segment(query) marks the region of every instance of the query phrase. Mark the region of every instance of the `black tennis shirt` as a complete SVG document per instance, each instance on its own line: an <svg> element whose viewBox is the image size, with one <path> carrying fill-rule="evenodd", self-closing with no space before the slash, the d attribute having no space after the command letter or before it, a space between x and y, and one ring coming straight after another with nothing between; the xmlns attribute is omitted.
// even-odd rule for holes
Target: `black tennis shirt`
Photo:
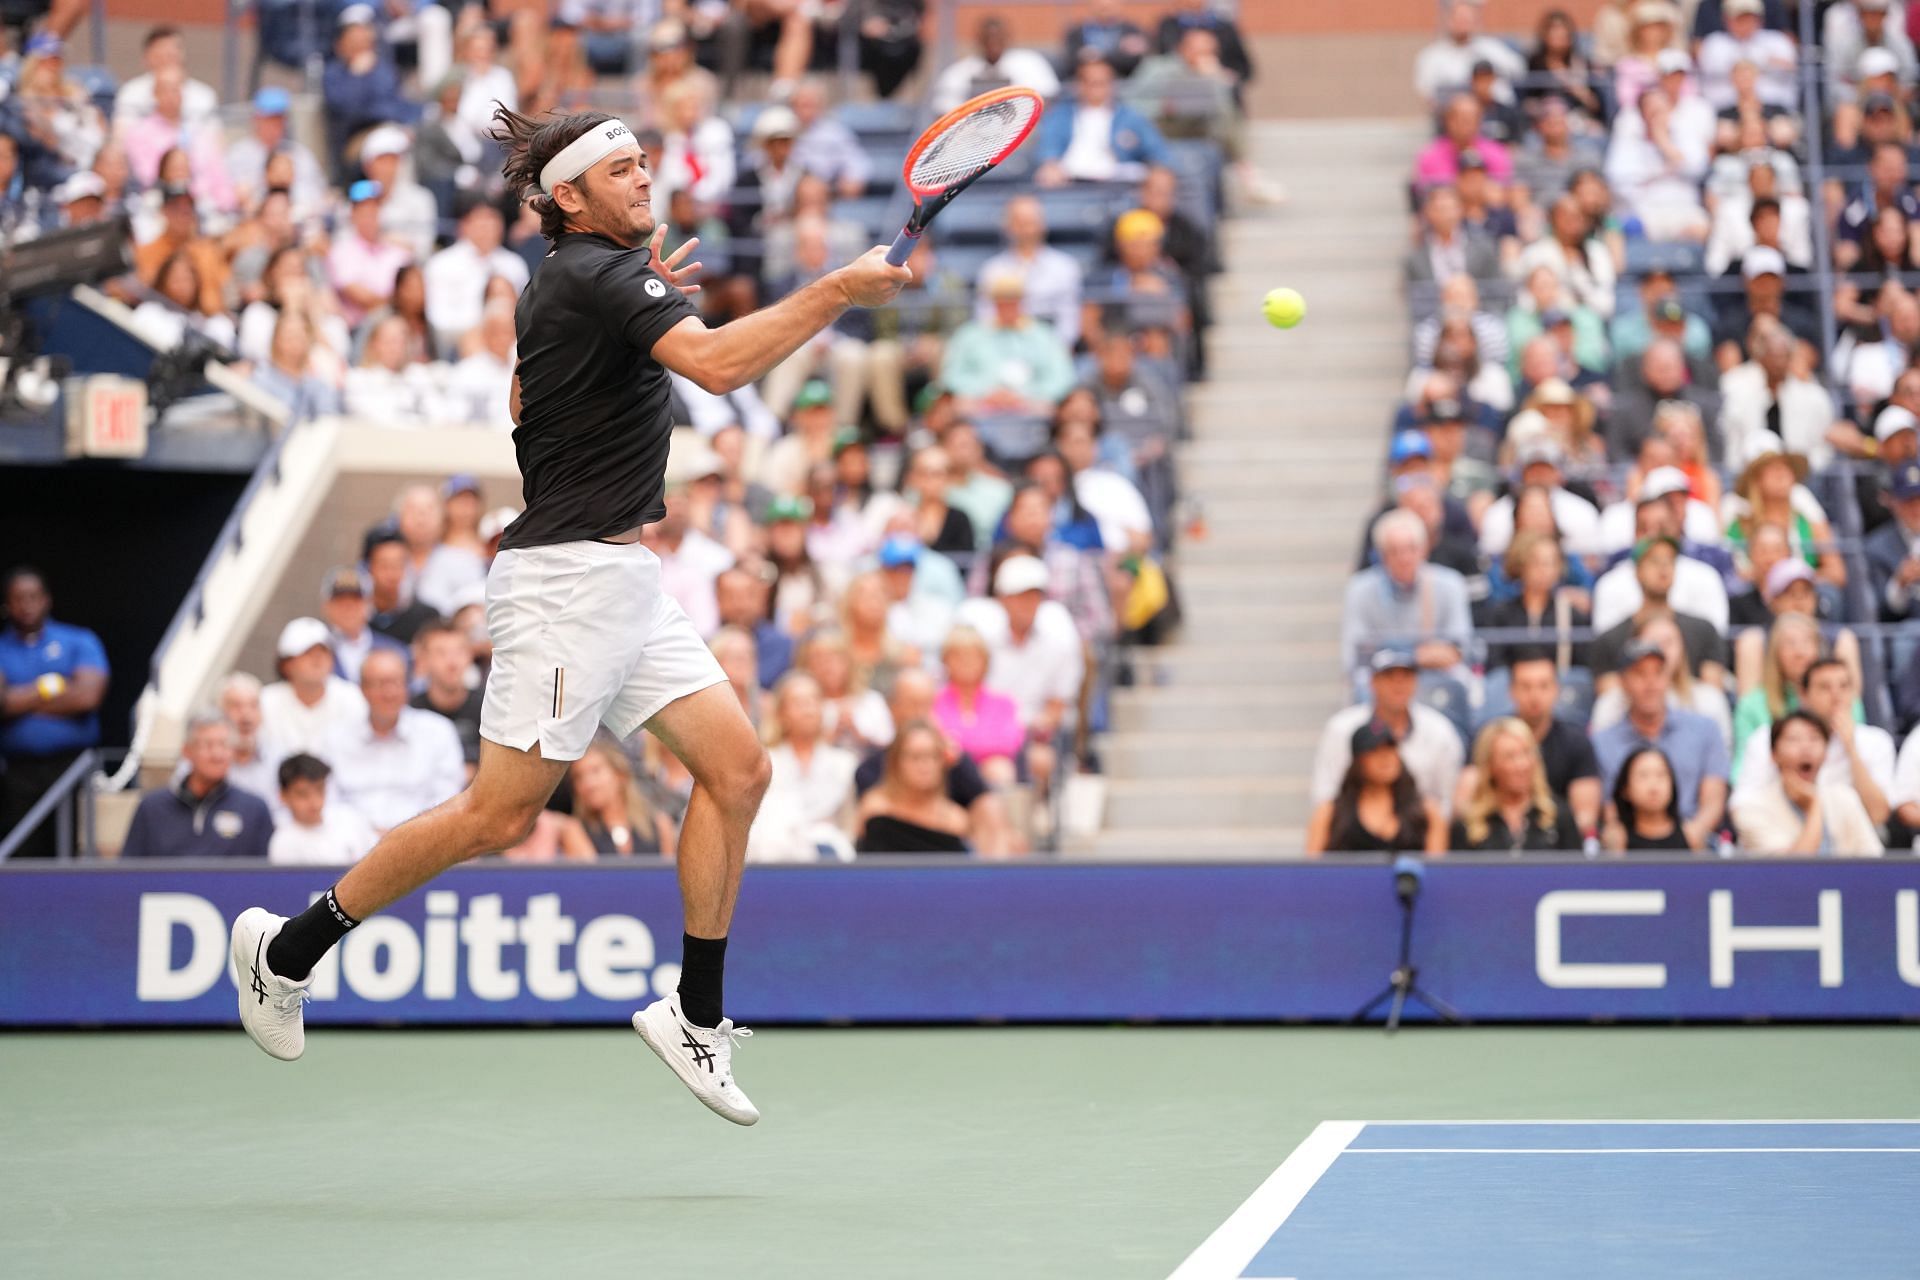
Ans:
<svg viewBox="0 0 1920 1280"><path fill-rule="evenodd" d="M523 513L508 526L500 543L502 550L608 537L660 519L671 428L670 380L651 354L655 342L682 319L698 314L685 297L655 270L647 247L629 249L595 233L563 233L521 296L516 311L521 419L513 434L523 485Z"/></svg>

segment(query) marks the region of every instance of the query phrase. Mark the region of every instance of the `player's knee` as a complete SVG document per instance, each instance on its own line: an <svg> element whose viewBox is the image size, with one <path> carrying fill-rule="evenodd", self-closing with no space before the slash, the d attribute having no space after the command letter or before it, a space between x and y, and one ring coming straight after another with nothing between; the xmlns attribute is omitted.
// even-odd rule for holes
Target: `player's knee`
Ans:
<svg viewBox="0 0 1920 1280"><path fill-rule="evenodd" d="M473 809L469 828L468 857L497 853L514 847L525 841L532 832L540 812L540 805L480 805Z"/></svg>
<svg viewBox="0 0 1920 1280"><path fill-rule="evenodd" d="M742 753L727 764L718 778L714 779L710 789L716 801L723 807L750 817L755 814L771 780L772 768L767 751L756 742L751 751Z"/></svg>

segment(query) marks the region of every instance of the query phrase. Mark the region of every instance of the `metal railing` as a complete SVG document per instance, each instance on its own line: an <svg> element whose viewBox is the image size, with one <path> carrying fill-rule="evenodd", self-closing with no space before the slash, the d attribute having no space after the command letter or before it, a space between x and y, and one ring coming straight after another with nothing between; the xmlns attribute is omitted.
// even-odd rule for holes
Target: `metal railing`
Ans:
<svg viewBox="0 0 1920 1280"><path fill-rule="evenodd" d="M7 861L51 818L55 825L55 857L62 861L92 854L96 831L95 788L85 785L115 752L101 749L91 749L80 753L13 829L0 840L0 863Z"/></svg>

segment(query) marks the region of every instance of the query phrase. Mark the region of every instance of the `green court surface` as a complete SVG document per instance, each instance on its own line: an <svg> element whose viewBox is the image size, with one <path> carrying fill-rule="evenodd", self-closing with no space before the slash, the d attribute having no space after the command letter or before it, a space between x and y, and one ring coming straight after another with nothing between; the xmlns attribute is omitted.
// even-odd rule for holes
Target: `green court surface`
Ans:
<svg viewBox="0 0 1920 1280"><path fill-rule="evenodd" d="M303 1062L278 1065L233 1032L0 1035L0 1233L8 1276L239 1276L1165 1277L1322 1119L1920 1118L1919 1031L1899 1028L1552 1029L1377 1030L1109 1029L763 1030L735 1059L766 1118L741 1131L700 1109L629 1031L315 1031Z"/></svg>

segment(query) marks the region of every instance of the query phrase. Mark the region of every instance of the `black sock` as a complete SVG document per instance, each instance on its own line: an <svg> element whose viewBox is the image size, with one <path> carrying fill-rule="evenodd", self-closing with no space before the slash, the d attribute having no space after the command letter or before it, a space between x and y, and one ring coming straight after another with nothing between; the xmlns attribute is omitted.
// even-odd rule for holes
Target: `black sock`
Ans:
<svg viewBox="0 0 1920 1280"><path fill-rule="evenodd" d="M683 959L678 991L683 1016L692 1024L706 1028L716 1028L723 1018L723 976L727 938L709 939L683 934Z"/></svg>
<svg viewBox="0 0 1920 1280"><path fill-rule="evenodd" d="M299 915L288 920L267 948L267 963L274 974L295 981L305 980L313 968L344 935L359 923L340 908L335 898L333 888L329 890Z"/></svg>

